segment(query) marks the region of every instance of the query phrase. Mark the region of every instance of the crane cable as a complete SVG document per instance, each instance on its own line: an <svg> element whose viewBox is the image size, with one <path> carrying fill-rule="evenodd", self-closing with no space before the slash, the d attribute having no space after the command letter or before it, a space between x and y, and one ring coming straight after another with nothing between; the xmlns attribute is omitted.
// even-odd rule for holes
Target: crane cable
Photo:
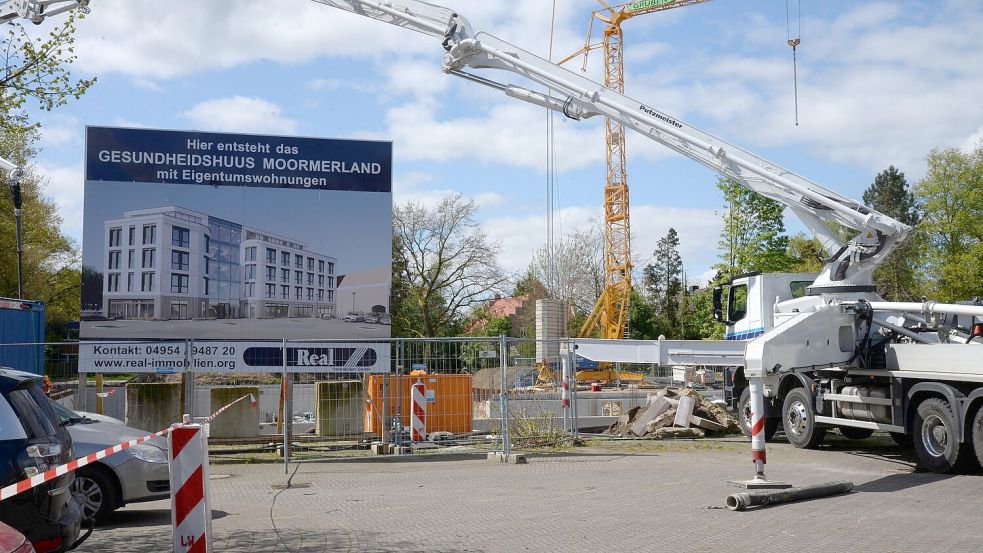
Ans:
<svg viewBox="0 0 983 553"><path fill-rule="evenodd" d="M554 220L557 195L556 188L556 176L555 123L553 110L547 109L547 184L546 188L547 198L547 232L545 277L547 288L551 293L557 292L556 271L554 255L555 245L555 227ZM553 0L548 51L548 60L552 61L555 28L556 6L556 0Z"/></svg>
<svg viewBox="0 0 983 553"><path fill-rule="evenodd" d="M800 39L801 29L801 0L797 0L798 4L797 9L797 31L794 38L793 37L790 28L789 0L786 0L786 16L787 38L787 44L792 48L793 60L793 75L794 93L795 115L795 126L799 126L798 103L797 76L797 46L802 43Z"/></svg>

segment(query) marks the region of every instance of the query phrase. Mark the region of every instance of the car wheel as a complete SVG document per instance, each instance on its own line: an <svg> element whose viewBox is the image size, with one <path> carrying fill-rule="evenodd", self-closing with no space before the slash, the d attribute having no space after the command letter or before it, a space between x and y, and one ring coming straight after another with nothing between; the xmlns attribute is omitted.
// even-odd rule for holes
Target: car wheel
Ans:
<svg viewBox="0 0 983 553"><path fill-rule="evenodd" d="M851 440L863 440L870 437L874 433L873 429L860 428L854 427L840 426L839 431L844 438Z"/></svg>
<svg viewBox="0 0 983 553"><path fill-rule="evenodd" d="M741 430L744 435L749 438L751 437L751 414L750 391L750 387L745 387L741 394L738 406L738 423ZM766 418L765 421L764 435L766 442L772 440L779 426L779 420L772 418Z"/></svg>
<svg viewBox="0 0 983 553"><path fill-rule="evenodd" d="M782 417L786 437L796 448L812 449L821 444L827 431L826 427L819 427L815 422L815 416L810 395L802 388L795 388L788 393L783 404Z"/></svg>
<svg viewBox="0 0 983 553"><path fill-rule="evenodd" d="M74 498L81 508L83 519L88 520L92 519L100 523L105 521L109 514L116 510L119 505L115 483L104 471L97 469L79 469L71 486L71 490Z"/></svg>
<svg viewBox="0 0 983 553"><path fill-rule="evenodd" d="M919 460L932 472L943 474L957 471L965 466L969 459L969 442L959 443L956 439L955 427L956 421L949 403L941 398L928 398L917 405L913 427L914 446Z"/></svg>

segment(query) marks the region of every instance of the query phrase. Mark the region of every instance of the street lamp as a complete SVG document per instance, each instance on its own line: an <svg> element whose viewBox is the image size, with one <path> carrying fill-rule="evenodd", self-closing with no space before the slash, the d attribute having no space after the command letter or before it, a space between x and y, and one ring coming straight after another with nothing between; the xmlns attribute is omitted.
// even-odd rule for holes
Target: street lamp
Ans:
<svg viewBox="0 0 983 553"><path fill-rule="evenodd" d="M352 293L352 312L354 315L355 311L355 303L356 291L353 290Z"/></svg>
<svg viewBox="0 0 983 553"><path fill-rule="evenodd" d="M0 168L4 169L8 171L8 185L10 189L14 206L14 211L16 235L17 269L18 287L18 299L24 299L23 286L22 261L22 198L20 181L24 173L20 167L0 157Z"/></svg>

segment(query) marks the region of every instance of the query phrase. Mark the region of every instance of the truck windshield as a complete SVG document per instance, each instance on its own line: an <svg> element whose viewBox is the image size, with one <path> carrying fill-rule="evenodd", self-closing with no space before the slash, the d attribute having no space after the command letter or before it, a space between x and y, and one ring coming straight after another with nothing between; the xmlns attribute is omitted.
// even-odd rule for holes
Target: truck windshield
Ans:
<svg viewBox="0 0 983 553"><path fill-rule="evenodd" d="M730 288L728 303L728 321L735 322L741 320L747 315L747 284L735 285Z"/></svg>

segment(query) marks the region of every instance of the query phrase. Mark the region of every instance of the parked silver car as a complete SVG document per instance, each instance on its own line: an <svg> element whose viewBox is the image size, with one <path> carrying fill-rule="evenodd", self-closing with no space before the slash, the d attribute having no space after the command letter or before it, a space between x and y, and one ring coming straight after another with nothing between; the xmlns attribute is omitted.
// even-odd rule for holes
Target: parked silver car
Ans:
<svg viewBox="0 0 983 553"><path fill-rule="evenodd" d="M157 500L169 497L169 477L166 439L156 438L150 441L134 446L77 470L72 492L77 503L81 506L84 518L103 522L115 510L129 503ZM108 448L117 444L144 436L150 432L126 426L117 419L90 413L79 413L53 402L55 410L67 428L74 444L76 458Z"/></svg>

